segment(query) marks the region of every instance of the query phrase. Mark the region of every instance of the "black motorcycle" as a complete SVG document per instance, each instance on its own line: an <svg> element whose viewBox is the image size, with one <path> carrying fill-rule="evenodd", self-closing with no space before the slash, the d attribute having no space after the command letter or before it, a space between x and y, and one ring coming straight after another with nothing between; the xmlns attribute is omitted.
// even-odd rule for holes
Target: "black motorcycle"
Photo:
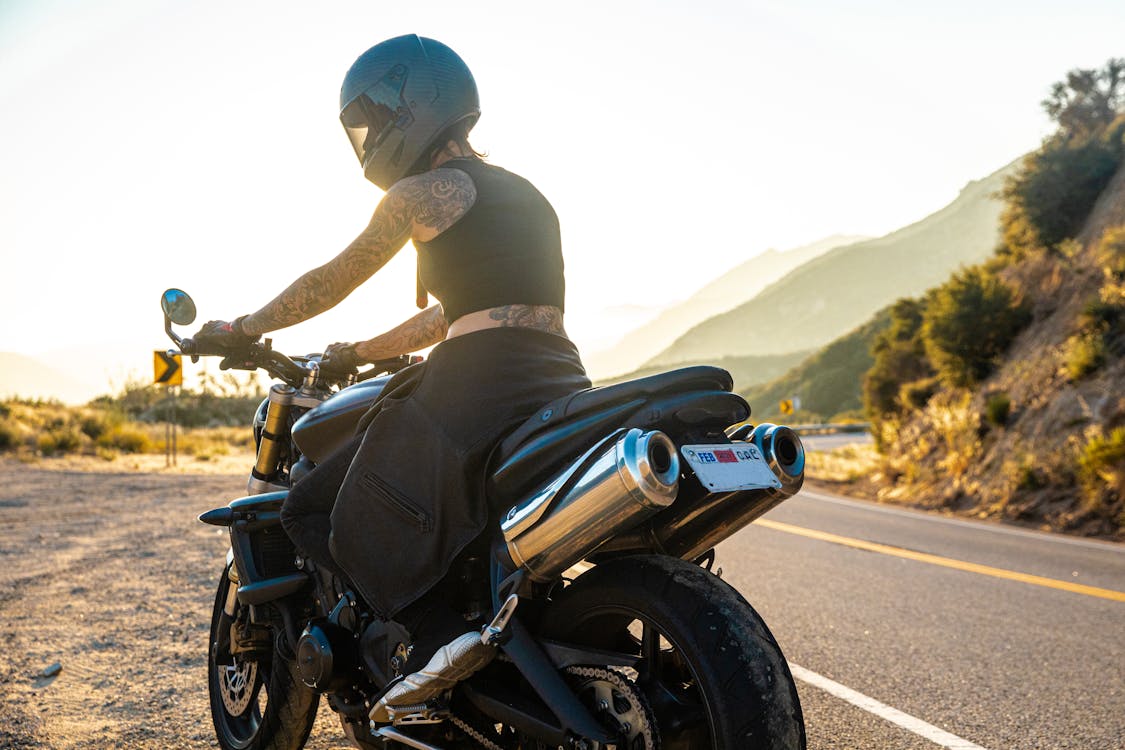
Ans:
<svg viewBox="0 0 1125 750"><path fill-rule="evenodd" d="M496 657L416 706L389 706L379 700L401 680L412 643L403 626L377 618L348 582L300 556L280 525L279 510L290 486L346 443L394 373L412 363L407 357L375 363L363 373L340 370L318 355L293 359L273 350L269 339L237 351L211 351L171 329L194 321L196 308L188 295L173 288L162 296L166 332L185 355L223 357L222 368L262 369L278 380L253 418L257 453L246 496L200 516L201 522L229 528L231 546L214 601L207 664L212 719L221 748L295 750L306 743L322 696L340 718L344 733L360 748L534 750L804 749L805 731L798 696L786 661L764 622L739 593L712 572L716 545L801 488L805 454L798 436L786 426L745 424L750 410L723 369L696 366L574 394L546 405L494 447L488 471L487 492L509 510L482 542L460 556L447 580L448 598Z"/></svg>

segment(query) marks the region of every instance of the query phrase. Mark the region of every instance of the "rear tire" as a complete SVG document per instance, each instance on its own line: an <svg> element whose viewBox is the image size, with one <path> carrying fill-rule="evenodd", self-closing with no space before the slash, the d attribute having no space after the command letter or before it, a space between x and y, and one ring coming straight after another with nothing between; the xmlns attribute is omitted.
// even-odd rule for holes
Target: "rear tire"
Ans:
<svg viewBox="0 0 1125 750"><path fill-rule="evenodd" d="M220 747L224 750L299 750L304 747L316 717L319 695L299 681L296 663L278 653L276 636L270 657L253 662L235 658L233 666L222 664L230 654L217 654L221 628L229 629L232 621L223 610L229 588L232 584L225 569L219 584L212 616L208 654L208 686L212 719Z"/></svg>
<svg viewBox="0 0 1125 750"><path fill-rule="evenodd" d="M778 645L760 617L735 589L705 570L682 560L659 556L633 556L607 562L582 575L555 599L544 614L540 635L546 638L638 654L644 658L637 670L636 683L651 705L659 730L662 750L804 750L806 744L803 718L794 680Z"/></svg>

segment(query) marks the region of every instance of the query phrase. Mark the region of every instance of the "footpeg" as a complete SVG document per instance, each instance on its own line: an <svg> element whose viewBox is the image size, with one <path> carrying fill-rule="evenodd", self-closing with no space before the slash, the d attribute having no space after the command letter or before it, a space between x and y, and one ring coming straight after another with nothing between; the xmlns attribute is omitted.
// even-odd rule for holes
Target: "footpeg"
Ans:
<svg viewBox="0 0 1125 750"><path fill-rule="evenodd" d="M407 676L391 686L370 711L369 718L376 723L386 723L392 720L392 714L407 715L417 713L418 707L467 678L488 664L496 655L495 648L483 642L478 632L472 631L460 636L450 643L438 650L422 669Z"/></svg>
<svg viewBox="0 0 1125 750"><path fill-rule="evenodd" d="M480 638L483 645L498 646L519 602L517 594L511 594L505 601L490 624L482 630Z"/></svg>

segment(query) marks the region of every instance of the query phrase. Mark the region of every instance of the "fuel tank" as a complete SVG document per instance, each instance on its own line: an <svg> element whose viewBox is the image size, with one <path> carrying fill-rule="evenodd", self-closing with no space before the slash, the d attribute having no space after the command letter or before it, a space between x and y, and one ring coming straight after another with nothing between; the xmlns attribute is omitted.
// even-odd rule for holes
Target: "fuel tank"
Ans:
<svg viewBox="0 0 1125 750"><path fill-rule="evenodd" d="M354 436L359 421L382 392L391 375L385 375L361 382L343 389L326 401L310 410L297 420L292 429L292 438L303 455L318 464L340 448Z"/></svg>

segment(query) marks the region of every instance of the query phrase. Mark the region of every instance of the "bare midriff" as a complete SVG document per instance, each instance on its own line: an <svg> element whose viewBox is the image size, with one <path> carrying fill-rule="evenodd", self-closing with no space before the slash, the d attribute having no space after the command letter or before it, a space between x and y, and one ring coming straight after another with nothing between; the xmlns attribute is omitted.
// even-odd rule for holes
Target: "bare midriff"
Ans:
<svg viewBox="0 0 1125 750"><path fill-rule="evenodd" d="M566 338L566 333L563 324L563 312L558 306L515 304L490 308L465 314L458 318L450 324L445 338L448 339L485 329L507 327L526 328L548 332Z"/></svg>

